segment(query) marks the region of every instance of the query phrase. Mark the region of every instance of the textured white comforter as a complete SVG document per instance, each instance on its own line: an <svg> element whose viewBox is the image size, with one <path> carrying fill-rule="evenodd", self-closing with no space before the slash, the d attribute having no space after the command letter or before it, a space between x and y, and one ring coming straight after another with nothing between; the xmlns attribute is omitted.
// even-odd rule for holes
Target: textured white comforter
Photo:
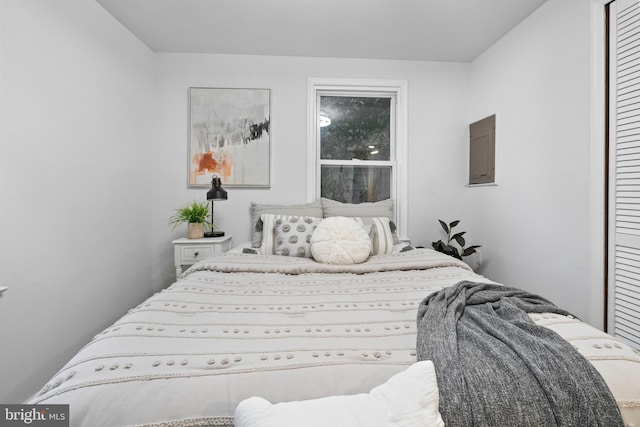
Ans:
<svg viewBox="0 0 640 427"><path fill-rule="evenodd" d="M463 280L489 281L473 273L464 263L427 249L372 257L367 262L353 266L320 265L308 259L262 255L228 254L201 262L186 272L182 280L144 302L97 336L86 346L31 399L29 403L70 403L71 424L75 426L170 425L181 426L212 425L232 425L232 416L239 402L252 396L260 396L273 403L342 394L366 393L416 361L416 312L419 302L430 293ZM559 332L592 361L609 383L627 419L640 420L640 355L611 337L577 320L555 315L534 315L534 320Z"/></svg>

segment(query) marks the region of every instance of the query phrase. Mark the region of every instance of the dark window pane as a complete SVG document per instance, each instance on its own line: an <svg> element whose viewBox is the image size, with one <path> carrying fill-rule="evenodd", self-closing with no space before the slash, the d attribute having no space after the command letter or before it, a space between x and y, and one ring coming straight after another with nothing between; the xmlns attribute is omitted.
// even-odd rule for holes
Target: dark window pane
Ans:
<svg viewBox="0 0 640 427"><path fill-rule="evenodd" d="M391 166L345 166L323 165L321 168L321 196L334 200L347 203L375 202L390 198L391 180Z"/></svg>
<svg viewBox="0 0 640 427"><path fill-rule="evenodd" d="M320 131L320 141L321 159L344 160L358 159L363 160L390 160L390 130L391 98L352 97L338 96L321 96L320 103L321 126Z"/></svg>

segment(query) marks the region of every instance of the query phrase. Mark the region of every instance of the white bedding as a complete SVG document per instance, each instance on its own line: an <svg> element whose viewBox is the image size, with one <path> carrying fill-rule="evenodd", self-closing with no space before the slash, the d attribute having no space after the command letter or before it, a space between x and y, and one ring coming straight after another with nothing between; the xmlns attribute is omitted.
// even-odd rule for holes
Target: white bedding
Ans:
<svg viewBox="0 0 640 427"><path fill-rule="evenodd" d="M416 362L416 310L420 301L430 293L463 280L489 281L474 273L464 263L430 250L426 249L372 257L365 263L349 266L326 265L300 258L230 253L201 262L185 272L183 279L141 304L93 339L31 399L29 403L69 403L72 426L173 425L178 426L232 425L232 417L239 402L252 396L259 396L273 403L349 394L366 393ZM609 383L626 419L640 424L640 355L611 337L577 320L556 315L534 315L534 320L559 332L591 360Z"/></svg>

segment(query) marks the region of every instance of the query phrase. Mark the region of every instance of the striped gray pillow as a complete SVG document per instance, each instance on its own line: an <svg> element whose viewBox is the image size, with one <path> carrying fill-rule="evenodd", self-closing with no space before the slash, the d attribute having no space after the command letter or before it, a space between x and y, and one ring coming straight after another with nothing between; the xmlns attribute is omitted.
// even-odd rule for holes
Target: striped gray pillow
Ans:
<svg viewBox="0 0 640 427"><path fill-rule="evenodd" d="M390 224L390 219L386 217L350 217L355 221L366 229L370 228L370 233L369 233L372 245L372 254L375 255L392 253L394 243L394 239Z"/></svg>

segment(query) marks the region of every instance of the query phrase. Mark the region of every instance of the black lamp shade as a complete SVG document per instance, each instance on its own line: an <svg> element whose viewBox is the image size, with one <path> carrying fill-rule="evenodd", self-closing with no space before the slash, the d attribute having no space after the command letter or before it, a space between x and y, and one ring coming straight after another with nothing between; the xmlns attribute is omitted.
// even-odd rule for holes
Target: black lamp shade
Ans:
<svg viewBox="0 0 640 427"><path fill-rule="evenodd" d="M227 191L222 188L221 183L221 179L215 175L212 179L212 187L207 193L207 200L219 201L222 200L227 200Z"/></svg>

